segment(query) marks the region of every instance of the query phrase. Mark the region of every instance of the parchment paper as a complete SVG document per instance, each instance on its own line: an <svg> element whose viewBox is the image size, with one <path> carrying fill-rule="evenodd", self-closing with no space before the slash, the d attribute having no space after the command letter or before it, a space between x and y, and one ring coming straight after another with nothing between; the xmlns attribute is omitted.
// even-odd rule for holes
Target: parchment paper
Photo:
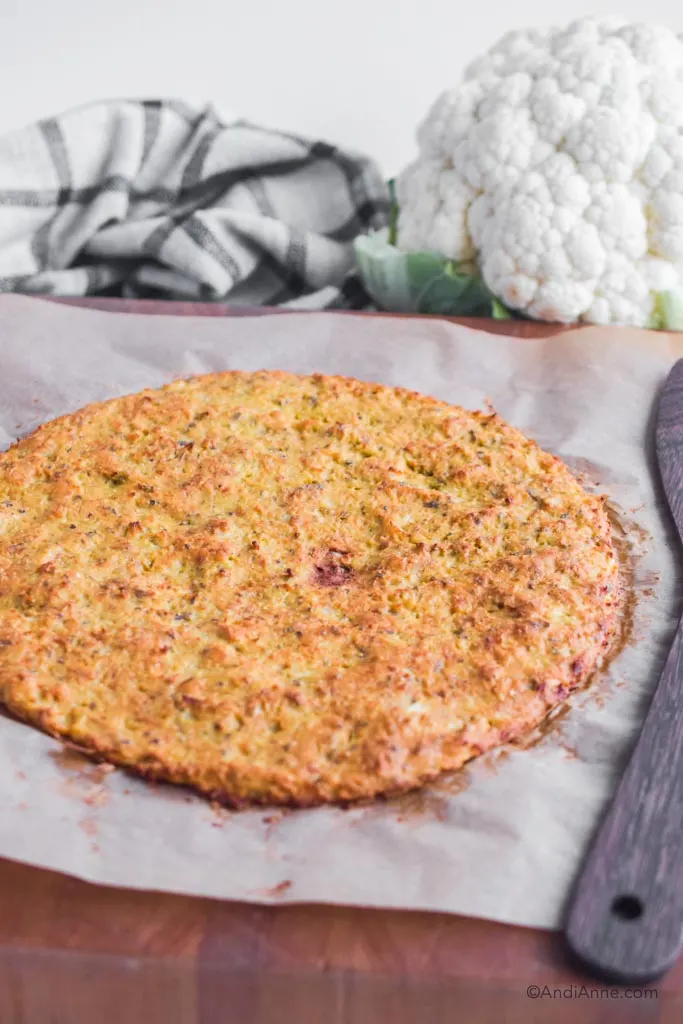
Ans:
<svg viewBox="0 0 683 1024"><path fill-rule="evenodd" d="M173 377L228 368L340 373L412 388L475 409L488 397L503 416L599 484L619 508L637 548L634 636L602 681L575 699L569 716L536 747L478 760L451 784L433 787L420 797L347 810L227 812L177 788L147 784L117 770L108 773L61 751L61 745L29 727L0 716L0 855L107 884L261 902L312 901L447 911L533 926L557 927L568 888L634 739L663 662L678 607L678 549L655 480L651 433L654 398L674 360L683 355L683 337L622 329L581 329L542 341L520 341L462 329L436 320L399 320L331 314L206 319L139 316L70 309L38 299L7 296L0 299L0 447L34 428L38 423L96 400L162 384Z"/></svg>

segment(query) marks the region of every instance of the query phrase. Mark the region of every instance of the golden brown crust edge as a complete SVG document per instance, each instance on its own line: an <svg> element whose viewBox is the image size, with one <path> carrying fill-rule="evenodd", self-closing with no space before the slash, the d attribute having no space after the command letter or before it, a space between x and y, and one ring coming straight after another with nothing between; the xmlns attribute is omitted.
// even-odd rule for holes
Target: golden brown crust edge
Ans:
<svg viewBox="0 0 683 1024"><path fill-rule="evenodd" d="M415 781L386 787L359 786L341 796L336 792L325 793L322 789L307 796L298 797L284 790L278 798L275 784L267 796L253 795L246 797L238 797L239 783L233 788L223 789L207 784L178 767L161 763L157 765L148 764L143 767L122 757L118 750L94 744L85 745L81 739L75 746L86 758L113 764L146 781L153 781L182 786L195 791L211 801L233 810L243 810L252 807L279 807L291 809L308 809L333 804L343 806L377 799L390 800L420 789L466 766L469 762L485 753L517 743L543 724L552 713L566 703L568 697L586 688L596 670L607 656L614 636L610 635L596 650L592 662L587 661L586 671L576 678L566 697L556 701L546 701L544 713L525 719L519 719L515 725L504 730L489 733L488 741L468 748L460 748L460 756L447 765ZM55 728L45 715L32 716L8 703L8 707L16 718L59 740L72 742L70 735Z"/></svg>

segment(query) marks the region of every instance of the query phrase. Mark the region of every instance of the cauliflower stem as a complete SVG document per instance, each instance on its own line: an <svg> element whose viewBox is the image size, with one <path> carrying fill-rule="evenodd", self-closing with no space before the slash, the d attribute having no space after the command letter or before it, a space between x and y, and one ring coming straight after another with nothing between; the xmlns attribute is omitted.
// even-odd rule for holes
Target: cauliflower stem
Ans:
<svg viewBox="0 0 683 1024"><path fill-rule="evenodd" d="M437 252L416 252L406 253L390 243L391 229L371 235L358 237L355 242L356 261L366 290L378 308L388 311L448 316L491 317L495 319L510 319L512 314L492 293L473 264L447 259Z"/></svg>

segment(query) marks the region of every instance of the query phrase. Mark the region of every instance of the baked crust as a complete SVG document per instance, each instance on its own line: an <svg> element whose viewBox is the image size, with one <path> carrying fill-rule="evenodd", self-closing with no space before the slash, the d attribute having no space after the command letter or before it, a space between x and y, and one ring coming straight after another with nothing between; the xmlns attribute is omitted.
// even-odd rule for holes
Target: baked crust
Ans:
<svg viewBox="0 0 683 1024"><path fill-rule="evenodd" d="M349 379L266 372L212 374L103 403L47 423L0 456L0 696L12 713L142 775L184 784L231 805L345 802L414 788L490 748L526 733L590 676L615 634L620 603L619 571L608 518L600 498L587 494L563 463L494 415L467 411L409 391Z"/></svg>

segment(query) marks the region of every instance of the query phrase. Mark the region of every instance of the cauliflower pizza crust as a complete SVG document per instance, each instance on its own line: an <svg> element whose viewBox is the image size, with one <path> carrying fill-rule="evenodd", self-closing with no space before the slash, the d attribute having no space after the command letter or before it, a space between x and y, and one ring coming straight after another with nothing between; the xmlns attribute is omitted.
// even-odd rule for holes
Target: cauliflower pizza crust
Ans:
<svg viewBox="0 0 683 1024"><path fill-rule="evenodd" d="M99 404L47 424L0 456L0 697L12 712L115 763L152 777L187 785L224 802L305 805L370 797L413 788L528 730L589 678L615 633L621 603L618 564L602 499L587 494L563 464L493 414L466 411L411 392L339 377L230 372L197 378Z"/></svg>

